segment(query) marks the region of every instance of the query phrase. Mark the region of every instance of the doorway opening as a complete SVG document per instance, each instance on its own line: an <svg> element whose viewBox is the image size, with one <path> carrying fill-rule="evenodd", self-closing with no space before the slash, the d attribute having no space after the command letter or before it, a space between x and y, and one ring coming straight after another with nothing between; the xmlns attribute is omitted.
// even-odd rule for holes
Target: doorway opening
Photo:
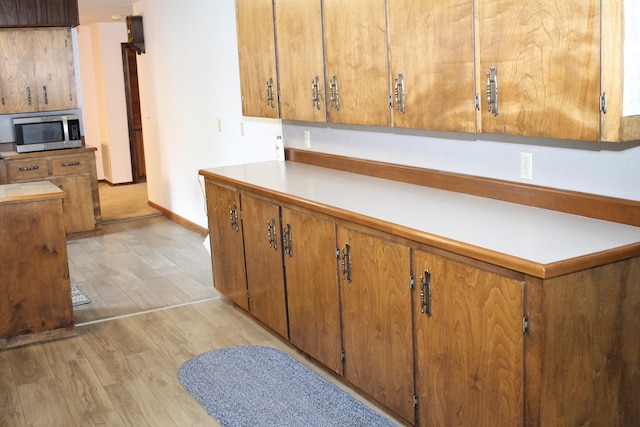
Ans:
<svg viewBox="0 0 640 427"><path fill-rule="evenodd" d="M137 55L135 50L130 47L127 43L121 43L127 111L130 151L132 171L132 182L137 183L146 182L146 170L144 152L144 146L142 126L142 116L139 93L138 75L137 68Z"/></svg>

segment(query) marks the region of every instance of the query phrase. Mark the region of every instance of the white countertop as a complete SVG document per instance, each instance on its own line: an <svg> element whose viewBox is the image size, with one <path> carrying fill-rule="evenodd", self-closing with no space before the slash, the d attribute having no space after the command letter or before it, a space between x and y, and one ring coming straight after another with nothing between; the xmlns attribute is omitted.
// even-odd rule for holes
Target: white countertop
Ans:
<svg viewBox="0 0 640 427"><path fill-rule="evenodd" d="M543 265L548 265L640 243L640 227L632 226L443 190L393 181L288 161L258 163L207 169L203 171L242 183L323 205L353 212L434 236L439 238Z"/></svg>

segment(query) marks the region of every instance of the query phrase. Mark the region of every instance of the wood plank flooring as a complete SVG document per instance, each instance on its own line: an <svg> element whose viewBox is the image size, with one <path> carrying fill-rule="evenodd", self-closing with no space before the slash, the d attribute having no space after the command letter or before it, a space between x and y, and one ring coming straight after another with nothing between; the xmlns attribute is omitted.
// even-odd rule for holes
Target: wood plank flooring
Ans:
<svg viewBox="0 0 640 427"><path fill-rule="evenodd" d="M76 337L0 351L0 426L219 426L181 385L177 378L177 368L190 357L217 348L238 345L262 345L274 347L286 352L379 412L392 419L385 413L257 323L247 314L219 296L212 287L210 259L200 236L162 217L107 225L104 236L69 242L71 277L92 300L91 304L76 307L76 321L80 320Z"/></svg>

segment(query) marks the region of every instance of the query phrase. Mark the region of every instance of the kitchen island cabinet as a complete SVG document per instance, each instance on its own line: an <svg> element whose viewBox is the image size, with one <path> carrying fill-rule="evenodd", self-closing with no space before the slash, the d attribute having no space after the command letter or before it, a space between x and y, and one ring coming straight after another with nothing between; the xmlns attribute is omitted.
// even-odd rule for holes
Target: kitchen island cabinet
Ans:
<svg viewBox="0 0 640 427"><path fill-rule="evenodd" d="M102 232L102 225L95 158L95 148L72 149L26 153L5 152L0 160L0 184L7 183L18 183L45 180L49 180L66 192L67 196L63 205L66 233L69 238L75 238L96 235Z"/></svg>
<svg viewBox="0 0 640 427"><path fill-rule="evenodd" d="M0 258L4 262L0 272L0 290L2 294L0 301L0 349L23 345L50 339L72 336L76 334L73 317L67 250L64 228L62 203L65 193L49 181L0 185Z"/></svg>
<svg viewBox="0 0 640 427"><path fill-rule="evenodd" d="M421 425L459 423L493 427L499 419L507 425L637 425L640 421L640 296L640 227L333 169L290 161L257 163L200 170L206 181L229 187L288 209L303 209L336 224L340 251L354 254L353 262L338 260L340 279L344 379L410 423ZM393 352L388 365L407 363L417 382L407 381L415 396L415 412L403 410L385 396L398 385L379 365L390 353L378 344L394 341ZM354 357L354 349L368 349L377 358ZM378 377L370 381L362 380L359 371ZM377 323L379 319L395 323L396 329Z"/></svg>

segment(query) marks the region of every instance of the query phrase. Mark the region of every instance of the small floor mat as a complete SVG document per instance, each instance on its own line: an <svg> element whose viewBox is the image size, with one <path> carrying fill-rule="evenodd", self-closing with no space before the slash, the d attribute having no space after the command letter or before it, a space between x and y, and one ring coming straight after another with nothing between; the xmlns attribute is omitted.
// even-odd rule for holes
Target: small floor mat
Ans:
<svg viewBox="0 0 640 427"><path fill-rule="evenodd" d="M223 427L240 426L286 426L323 427L336 426L387 427L395 425L356 399L288 355L276 349L258 346L239 346L210 351L187 360L178 370L178 378L182 384L192 395Z"/></svg>
<svg viewBox="0 0 640 427"><path fill-rule="evenodd" d="M75 306L86 304L90 303L91 302L89 298L79 289L77 285L73 284L71 284L72 305Z"/></svg>

